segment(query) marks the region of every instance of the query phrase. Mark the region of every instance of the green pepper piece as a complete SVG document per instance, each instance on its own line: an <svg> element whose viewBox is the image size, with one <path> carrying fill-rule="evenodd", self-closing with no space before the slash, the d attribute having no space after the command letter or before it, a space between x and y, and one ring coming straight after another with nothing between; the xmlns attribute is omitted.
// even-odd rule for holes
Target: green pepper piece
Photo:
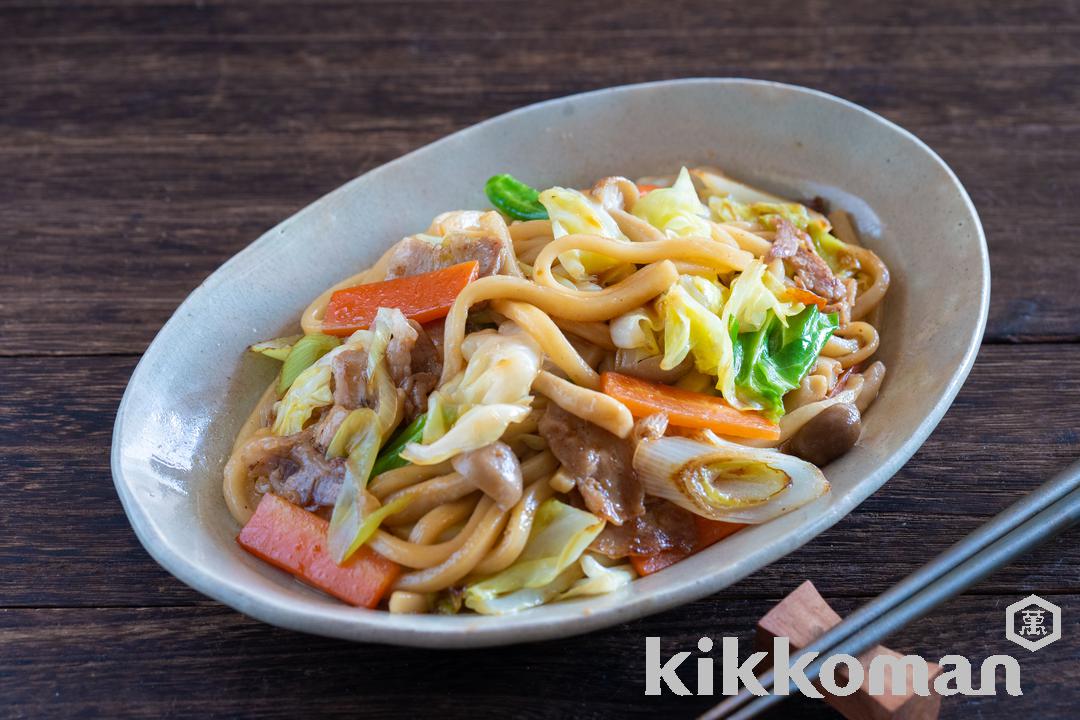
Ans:
<svg viewBox="0 0 1080 720"><path fill-rule="evenodd" d="M539 201L539 191L519 181L509 174L500 174L491 177L485 184L485 192L491 203L498 209L516 220L539 220L548 218L548 213L544 207Z"/></svg>
<svg viewBox="0 0 1080 720"><path fill-rule="evenodd" d="M402 467L410 463L399 456L406 445L412 442L420 442L426 421L426 413L419 415L407 426L396 434L381 451L375 461L370 476L374 477L384 472Z"/></svg>

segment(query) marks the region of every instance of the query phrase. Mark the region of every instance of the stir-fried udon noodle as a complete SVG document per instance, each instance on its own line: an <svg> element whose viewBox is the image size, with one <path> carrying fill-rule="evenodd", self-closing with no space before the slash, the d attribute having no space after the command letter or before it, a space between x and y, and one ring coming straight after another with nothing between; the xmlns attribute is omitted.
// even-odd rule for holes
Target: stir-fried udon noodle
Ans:
<svg viewBox="0 0 1080 720"><path fill-rule="evenodd" d="M863 415L876 396L886 369L871 359L880 341L874 324L890 280L886 266L860 243L847 214L772 196L708 169L683 170L677 176L639 180L607 176L585 191L555 186L539 192L507 175L494 176L484 188L495 209L453 211L437 216L426 230L394 244L373 266L341 281L313 301L301 318L302 334L257 343L250 350L281 361L280 371L239 434L225 472L224 493L245 549L348 603L398 612L506 613L577 597L607 593L688 557L745 526L769 521L829 492L821 469L858 443Z"/></svg>

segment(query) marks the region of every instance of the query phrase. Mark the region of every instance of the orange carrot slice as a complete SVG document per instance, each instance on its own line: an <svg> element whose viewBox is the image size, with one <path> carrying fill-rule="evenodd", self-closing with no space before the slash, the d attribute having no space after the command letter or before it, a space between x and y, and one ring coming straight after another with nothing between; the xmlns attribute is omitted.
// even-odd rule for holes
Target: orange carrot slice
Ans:
<svg viewBox="0 0 1080 720"><path fill-rule="evenodd" d="M292 574L307 583L350 604L370 608L375 607L400 573L400 566L363 546L341 567L331 559L326 543L327 521L271 493L266 493L236 540L248 552Z"/></svg>
<svg viewBox="0 0 1080 720"><path fill-rule="evenodd" d="M648 381L613 372L606 372L601 375L601 388L603 392L623 403L635 417L643 417L655 413L665 413L670 424L679 427L710 429L722 435L760 439L775 440L780 437L780 427L755 411L741 411L733 407L721 398Z"/></svg>
<svg viewBox="0 0 1080 720"><path fill-rule="evenodd" d="M788 298L794 301L807 305L816 305L820 310L824 311L829 302L825 299L807 290L792 286L788 286L785 291Z"/></svg>
<svg viewBox="0 0 1080 720"><path fill-rule="evenodd" d="M397 308L408 318L421 323L445 317L456 298L468 283L477 277L479 264L475 261L470 261L427 273L357 286L336 291L332 295L325 313L322 331L327 334L345 337L358 330L369 328L380 307Z"/></svg>

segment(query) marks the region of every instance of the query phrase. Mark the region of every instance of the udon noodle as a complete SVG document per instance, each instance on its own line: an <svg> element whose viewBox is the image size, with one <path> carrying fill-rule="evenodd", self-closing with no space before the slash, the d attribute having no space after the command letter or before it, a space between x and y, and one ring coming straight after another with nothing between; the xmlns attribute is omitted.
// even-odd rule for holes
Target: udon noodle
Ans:
<svg viewBox="0 0 1080 720"><path fill-rule="evenodd" d="M586 191L555 186L540 193L507 175L492 177L485 190L496 209L444 212L430 227L393 245L376 263L327 289L302 313L301 334L260 343L251 348L283 364L240 432L225 470L224 495L246 549L347 602L401 612L508 614L541 604L610 592L701 550L746 525L766 522L829 492L821 468L858 444L864 414L880 390L886 368L872 359L879 345L878 320L890 277L885 264L860 242L849 215L769 195L708 169L682 170L676 176L639 183L608 176Z"/></svg>

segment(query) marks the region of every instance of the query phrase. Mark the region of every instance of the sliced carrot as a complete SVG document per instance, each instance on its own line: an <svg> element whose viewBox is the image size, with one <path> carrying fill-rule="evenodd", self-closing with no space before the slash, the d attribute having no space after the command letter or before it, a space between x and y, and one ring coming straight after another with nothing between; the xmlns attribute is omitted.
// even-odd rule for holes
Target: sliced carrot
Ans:
<svg viewBox="0 0 1080 720"><path fill-rule="evenodd" d="M479 264L475 261L470 261L427 273L357 286L336 291L332 295L325 313L322 329L324 333L344 337L358 330L369 328L380 307L397 308L408 318L421 323L445 317L454 301L467 284L477 277Z"/></svg>
<svg viewBox="0 0 1080 720"><path fill-rule="evenodd" d="M601 376L601 388L603 392L623 403L636 418L656 413L665 413L671 426L711 429L718 434L749 438L775 440L781 436L779 426L754 411L741 411L733 407L721 398L648 381L613 372L604 372Z"/></svg>
<svg viewBox="0 0 1080 720"><path fill-rule="evenodd" d="M745 524L718 521L695 515L695 522L697 527L698 541L695 551L706 548L727 537L746 526Z"/></svg>
<svg viewBox="0 0 1080 720"><path fill-rule="evenodd" d="M271 493L266 493L236 540L248 552L292 574L307 583L353 605L371 608L376 606L400 573L400 566L363 545L342 567L333 562L326 545L327 521Z"/></svg>
<svg viewBox="0 0 1080 720"><path fill-rule="evenodd" d="M657 189L661 187L658 185L650 184L637 184L639 194L643 195Z"/></svg>
<svg viewBox="0 0 1080 720"><path fill-rule="evenodd" d="M688 552L680 548L672 548L649 556L631 556L630 560L637 573L642 576L654 573L678 562L693 554L702 550L729 536L746 525L717 521L695 515L694 519L696 527L697 536L693 549Z"/></svg>
<svg viewBox="0 0 1080 720"><path fill-rule="evenodd" d="M630 556L630 562L639 576L644 576L652 574L672 565L693 554L680 548L671 548L652 555L640 556Z"/></svg>
<svg viewBox="0 0 1080 720"><path fill-rule="evenodd" d="M786 288L786 296L794 301L807 305L816 305L820 310L824 310L829 303L825 298L821 297L810 291L792 286L790 286Z"/></svg>

